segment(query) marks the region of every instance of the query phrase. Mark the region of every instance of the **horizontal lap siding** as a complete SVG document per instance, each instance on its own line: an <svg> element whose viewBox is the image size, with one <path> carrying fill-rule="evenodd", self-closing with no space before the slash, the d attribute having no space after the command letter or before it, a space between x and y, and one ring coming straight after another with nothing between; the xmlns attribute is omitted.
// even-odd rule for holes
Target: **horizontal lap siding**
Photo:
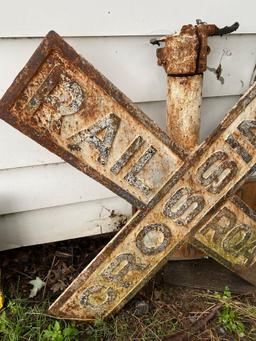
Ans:
<svg viewBox="0 0 256 341"><path fill-rule="evenodd" d="M66 163L30 167L26 167L4 170L0 172L0 214L4 214L55 206L90 200L94 200L113 196L114 194L103 186Z"/></svg>
<svg viewBox="0 0 256 341"><path fill-rule="evenodd" d="M0 18L0 36L4 37L39 36L43 36L50 28L58 31L62 36L105 36L167 34L176 30L182 25L188 23L194 23L198 18L210 23L216 23L221 26L230 25L236 21L240 21L240 33L251 33L256 31L254 0L249 0L242 2L239 0L206 0L180 1L160 0L156 1L140 0L131 0L127 1L113 0L104 1L100 0L78 0L74 1L62 0L45 0L40 2L32 0L17 1L13 0L8 0L3 3L1 7Z"/></svg>
<svg viewBox="0 0 256 341"><path fill-rule="evenodd" d="M86 236L98 235L104 233L108 233L118 228L125 218L131 216L131 209L130 205L118 197L84 202L76 204L23 212L0 216L0 250L10 249L22 246L31 245L81 237Z"/></svg>
<svg viewBox="0 0 256 341"><path fill-rule="evenodd" d="M164 129L166 106L166 82L164 70L157 65L155 53L156 47L149 45L149 39L158 35L170 33L185 23L194 22L197 17L224 26L240 19L240 33L252 33L256 31L253 11L249 9L251 1L242 12L240 1L227 1L224 6L222 1L202 1L188 2L184 12L184 3L136 1L125 2L113 1L104 2L76 1L76 13L74 2L60 1L44 1L40 7L35 1L27 0L26 3L8 1L0 15L0 95L1 97L40 42L42 38L50 28L67 37L67 41L83 56L106 76ZM123 215L129 217L131 213L130 205L102 186L64 162L59 158L0 120L0 250L10 248L109 232L116 227ZM212 51L208 59L208 70L205 74L204 80L202 112L201 141L211 132L244 91L249 87L256 62L256 34L238 34L228 37L215 37L208 39ZM222 75L224 82L217 80L214 71L221 63L223 69ZM8 12L8 5L13 11L13 22ZM110 217L112 209L118 214ZM225 11L231 6L234 11ZM216 12L221 5L222 12ZM145 9L148 13L145 21ZM30 40L24 37L35 37Z"/></svg>
<svg viewBox="0 0 256 341"><path fill-rule="evenodd" d="M109 79L134 102L163 101L166 97L166 76L163 68L157 65L156 47L149 44L150 36L144 37L70 38L66 40L85 58L91 63ZM203 96L208 97L239 95L243 93L248 88L254 68L256 60L256 34L250 35L234 35L209 38L209 45L212 50L208 57L207 63L209 68L204 75ZM18 73L25 64L41 41L40 39L0 39L0 75L1 79L0 86L0 96L2 96ZM218 68L220 63L222 68L221 80L217 80L214 70Z"/></svg>

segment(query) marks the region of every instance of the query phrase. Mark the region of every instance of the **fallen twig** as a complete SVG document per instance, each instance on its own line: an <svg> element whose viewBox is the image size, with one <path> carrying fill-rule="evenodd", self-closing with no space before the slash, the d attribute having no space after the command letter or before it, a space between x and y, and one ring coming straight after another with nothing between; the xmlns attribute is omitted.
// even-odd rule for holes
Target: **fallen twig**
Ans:
<svg viewBox="0 0 256 341"><path fill-rule="evenodd" d="M55 262L56 258L56 254L55 254L52 261L51 266L51 267L48 272L46 277L45 284L43 292L42 299L44 299L45 298L46 290L49 278Z"/></svg>
<svg viewBox="0 0 256 341"><path fill-rule="evenodd" d="M197 321L193 322L190 326L190 331L183 331L177 332L169 336L167 336L162 340L167 341L189 341L191 336L192 335L196 332L203 329L209 321L215 317L220 308L221 308L222 304L217 304L207 313L209 314L205 314L198 319Z"/></svg>

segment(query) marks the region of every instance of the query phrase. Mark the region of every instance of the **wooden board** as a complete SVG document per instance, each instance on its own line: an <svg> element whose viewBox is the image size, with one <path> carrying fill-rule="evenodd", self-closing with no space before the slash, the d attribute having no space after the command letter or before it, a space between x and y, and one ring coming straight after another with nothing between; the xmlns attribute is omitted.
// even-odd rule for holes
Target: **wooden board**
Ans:
<svg viewBox="0 0 256 341"><path fill-rule="evenodd" d="M244 185L239 189L237 193L246 204L256 212L256 176L254 176L246 181Z"/></svg>
<svg viewBox="0 0 256 341"><path fill-rule="evenodd" d="M159 273L158 280L169 286L181 286L202 289L218 291L223 292L227 285L232 292L237 293L243 293L256 292L256 288L235 274L212 259L199 259L201 260L179 261L169 261Z"/></svg>

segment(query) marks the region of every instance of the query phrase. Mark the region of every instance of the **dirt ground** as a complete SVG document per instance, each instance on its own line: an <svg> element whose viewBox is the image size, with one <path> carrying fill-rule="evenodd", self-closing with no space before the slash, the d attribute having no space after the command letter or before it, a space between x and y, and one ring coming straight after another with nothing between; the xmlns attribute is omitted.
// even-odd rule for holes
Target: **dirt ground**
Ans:
<svg viewBox="0 0 256 341"><path fill-rule="evenodd" d="M197 340L256 340L256 294L250 294L236 295L230 292L228 288L223 293L216 293L212 291L170 286L163 281L163 277L158 274L115 316L106 321L98 321L94 324L72 323L63 321L59 322L47 315L47 307L68 285L97 254L108 241L110 237L102 238L85 238L11 250L0 253L2 284L5 295L5 305L0 314L0 340L54 340L58 341L67 340L168 340L172 341ZM33 298L29 298L32 286L29 282L38 277L46 284ZM27 315L19 329L18 326L23 315ZM31 326L25 329L24 325Z"/></svg>

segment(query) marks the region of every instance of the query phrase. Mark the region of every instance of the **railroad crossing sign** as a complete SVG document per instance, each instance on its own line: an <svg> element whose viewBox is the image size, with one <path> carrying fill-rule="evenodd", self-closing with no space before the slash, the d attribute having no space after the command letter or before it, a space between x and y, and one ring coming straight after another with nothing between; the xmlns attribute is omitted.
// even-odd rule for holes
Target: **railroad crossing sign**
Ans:
<svg viewBox="0 0 256 341"><path fill-rule="evenodd" d="M83 172L91 176L140 209L92 262L73 282L49 309L51 313L64 318L90 320L106 316L120 309L163 264L167 259L188 237L208 254L250 282L256 285L256 214L234 194L245 179L256 170L256 85L252 86L232 109L214 132L189 156L164 133L128 99L54 32L50 32L17 77L0 102L0 117Z"/></svg>

